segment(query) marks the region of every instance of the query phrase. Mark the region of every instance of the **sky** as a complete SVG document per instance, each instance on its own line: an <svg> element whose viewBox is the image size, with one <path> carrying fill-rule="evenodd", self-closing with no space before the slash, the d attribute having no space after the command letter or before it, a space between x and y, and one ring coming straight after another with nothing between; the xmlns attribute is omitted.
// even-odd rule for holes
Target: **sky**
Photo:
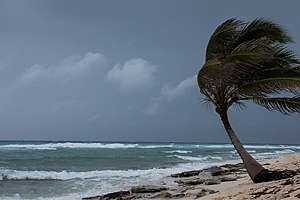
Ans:
<svg viewBox="0 0 300 200"><path fill-rule="evenodd" d="M269 18L281 25L291 34L295 43L289 46L300 56L300 51L299 0L280 1L276 0L252 1L228 0L117 0L90 0L86 1L72 0L0 0L0 140L53 140L84 141L138 141L161 142L230 142L219 117L214 111L205 109L200 102L202 97L196 82L196 75L204 63L205 49L210 36L218 25L230 18L237 18L247 22L259 17ZM286 116L276 112L271 112L248 101L246 110L229 110L229 119L237 135L243 143L265 143L300 144L300 114Z"/></svg>

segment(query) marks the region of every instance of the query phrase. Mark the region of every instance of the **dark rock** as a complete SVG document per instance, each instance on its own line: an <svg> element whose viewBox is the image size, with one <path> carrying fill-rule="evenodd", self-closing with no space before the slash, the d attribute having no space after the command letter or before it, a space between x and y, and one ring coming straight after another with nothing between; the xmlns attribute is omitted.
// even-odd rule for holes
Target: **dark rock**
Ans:
<svg viewBox="0 0 300 200"><path fill-rule="evenodd" d="M156 193L152 193L144 196L145 198L150 199L155 199L168 198L172 198L172 194L168 192L160 192Z"/></svg>
<svg viewBox="0 0 300 200"><path fill-rule="evenodd" d="M202 184L206 181L203 179L188 179L184 180L180 179L182 180L176 180L175 182L182 185L197 185Z"/></svg>
<svg viewBox="0 0 300 200"><path fill-rule="evenodd" d="M218 171L211 173L212 176L219 176L227 174L229 171L227 170L222 170Z"/></svg>
<svg viewBox="0 0 300 200"><path fill-rule="evenodd" d="M82 200L100 200L117 199L132 199L130 198L125 198L126 196L129 197L130 195L130 191L116 191L118 192L108 193L104 195L98 196L97 196L82 198Z"/></svg>
<svg viewBox="0 0 300 200"><path fill-rule="evenodd" d="M193 176L197 176L202 172L210 172L211 174L215 174L222 173L224 171L221 167L215 166L211 166L213 167L202 169L204 170L199 170L187 171L175 174L171 174L171 177L178 178L189 177Z"/></svg>
<svg viewBox="0 0 300 200"><path fill-rule="evenodd" d="M222 165L222 166L217 168L213 171L211 172L212 176L217 176L229 174L233 172L237 173L235 172L244 173L245 171L245 169L243 163L240 163L236 164L228 164Z"/></svg>
<svg viewBox="0 0 300 200"><path fill-rule="evenodd" d="M111 199L120 197L128 195L130 195L130 191L119 191L117 192L109 193L103 196L103 198L106 198Z"/></svg>
<svg viewBox="0 0 300 200"><path fill-rule="evenodd" d="M212 174L219 173L225 171L220 167L216 166L212 166L212 167L204 169L203 171L206 172L208 172Z"/></svg>
<svg viewBox="0 0 300 200"><path fill-rule="evenodd" d="M94 196L92 197L87 197L81 199L83 200L96 200L101 198L101 196Z"/></svg>
<svg viewBox="0 0 300 200"><path fill-rule="evenodd" d="M196 195L195 199L200 198L209 194L213 194L218 192L217 191L208 189L202 189L201 192L200 192Z"/></svg>
<svg viewBox="0 0 300 200"><path fill-rule="evenodd" d="M220 180L208 179L209 180L205 180L204 184L207 185L216 185L221 183L221 181Z"/></svg>
<svg viewBox="0 0 300 200"><path fill-rule="evenodd" d="M227 182L231 181L235 181L238 179L236 177L224 176L225 177L221 177L219 178L221 182Z"/></svg>
<svg viewBox="0 0 300 200"><path fill-rule="evenodd" d="M162 192L161 195L162 198L168 198L172 197L171 193L167 192Z"/></svg>
<svg viewBox="0 0 300 200"><path fill-rule="evenodd" d="M153 193L162 191L167 190L168 190L168 188L163 186L158 186L146 185L142 185L140 186L135 186L131 188L131 192L134 193Z"/></svg>
<svg viewBox="0 0 300 200"><path fill-rule="evenodd" d="M185 194L181 193L178 193L173 195L169 198L177 199L175 198L181 198L185 197Z"/></svg>
<svg viewBox="0 0 300 200"><path fill-rule="evenodd" d="M191 171L188 171L175 174L171 174L171 177L178 178L187 177L196 176L200 174L203 170L195 170Z"/></svg>
<svg viewBox="0 0 300 200"><path fill-rule="evenodd" d="M300 198L300 192L298 195L297 193L294 197L298 198L299 200Z"/></svg>
<svg viewBox="0 0 300 200"><path fill-rule="evenodd" d="M209 194L214 194L218 192L219 191L211 190L210 189Z"/></svg>
<svg viewBox="0 0 300 200"><path fill-rule="evenodd" d="M243 163L240 163L236 164L226 164L220 167L227 168L228 170L228 171L232 172L242 170L240 169L245 169L245 168Z"/></svg>
<svg viewBox="0 0 300 200"><path fill-rule="evenodd" d="M195 199L203 197L207 195L205 192L201 192L197 194L195 198Z"/></svg>

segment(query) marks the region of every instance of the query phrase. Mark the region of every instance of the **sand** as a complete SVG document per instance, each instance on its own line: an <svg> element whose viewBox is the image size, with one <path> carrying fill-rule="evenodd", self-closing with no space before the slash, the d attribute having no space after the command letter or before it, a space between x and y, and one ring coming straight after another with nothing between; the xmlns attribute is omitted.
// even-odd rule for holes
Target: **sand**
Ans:
<svg viewBox="0 0 300 200"><path fill-rule="evenodd" d="M203 186L200 188L205 188L212 189L218 191L217 193L208 195L197 199L204 200L225 200L229 199L236 200L243 200L254 199L263 200L267 199L272 200L281 200L279 199L291 200L300 199L300 175L297 175L291 178L281 180L255 184L251 180L246 173L243 178L241 178L236 181L228 182L224 182L220 184L216 185L208 186ZM278 169L283 170L287 169L290 170L300 170L300 153L280 157L272 159L265 160L261 162L265 168L272 170ZM190 190L190 197L185 197L180 199L195 199L195 195L199 193L201 189Z"/></svg>

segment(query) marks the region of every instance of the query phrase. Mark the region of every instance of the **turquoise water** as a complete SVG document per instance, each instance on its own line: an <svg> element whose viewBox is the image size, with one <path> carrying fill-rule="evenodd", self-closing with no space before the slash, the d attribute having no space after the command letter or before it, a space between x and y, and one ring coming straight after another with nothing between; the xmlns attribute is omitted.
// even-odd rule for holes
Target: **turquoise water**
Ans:
<svg viewBox="0 0 300 200"><path fill-rule="evenodd" d="M174 143L131 143L109 142L0 142L0 199L80 199L84 197L97 195L105 193L124 189L128 189L132 186L142 184L154 184L163 180L169 184L173 184L167 175L189 170L202 169L214 165L219 165L227 163L235 163L240 162L238 155L230 144ZM245 145L246 148L255 158L260 159L300 152L300 145Z"/></svg>

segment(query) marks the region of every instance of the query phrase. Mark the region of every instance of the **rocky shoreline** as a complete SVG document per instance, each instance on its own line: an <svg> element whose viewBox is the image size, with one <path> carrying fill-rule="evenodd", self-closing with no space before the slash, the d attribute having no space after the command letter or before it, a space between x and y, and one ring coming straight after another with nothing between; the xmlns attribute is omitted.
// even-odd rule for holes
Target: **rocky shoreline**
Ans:
<svg viewBox="0 0 300 200"><path fill-rule="evenodd" d="M220 166L221 167L216 166L201 170L188 171L180 173L170 175L174 180L177 186L166 186L165 182L160 185L147 185L133 186L130 190L122 191L118 191L97 196L82 198L82 200L111 200L120 199L124 200L135 199L178 199L183 198L190 197L194 199L200 198L209 194L213 194L219 192L216 190L205 188L202 186L212 185L216 185L225 182L235 181L246 176L248 176L244 167L242 163L237 164L228 164Z"/></svg>
<svg viewBox="0 0 300 200"><path fill-rule="evenodd" d="M242 199L247 200L254 199L258 200L273 199L280 199L291 200L300 199L300 153L297 153L278 157L261 161L264 167L276 175L281 175L278 179L267 182L257 183L253 183L241 163L233 165L229 164L218 167L216 166L201 170L188 171L168 176L174 184L161 183L156 185L146 185L134 186L129 190L123 191L119 191L102 195L83 198L83 200L110 200L149 199L181 199L190 200L194 199L209 200L228 200L226 199L238 200Z"/></svg>

